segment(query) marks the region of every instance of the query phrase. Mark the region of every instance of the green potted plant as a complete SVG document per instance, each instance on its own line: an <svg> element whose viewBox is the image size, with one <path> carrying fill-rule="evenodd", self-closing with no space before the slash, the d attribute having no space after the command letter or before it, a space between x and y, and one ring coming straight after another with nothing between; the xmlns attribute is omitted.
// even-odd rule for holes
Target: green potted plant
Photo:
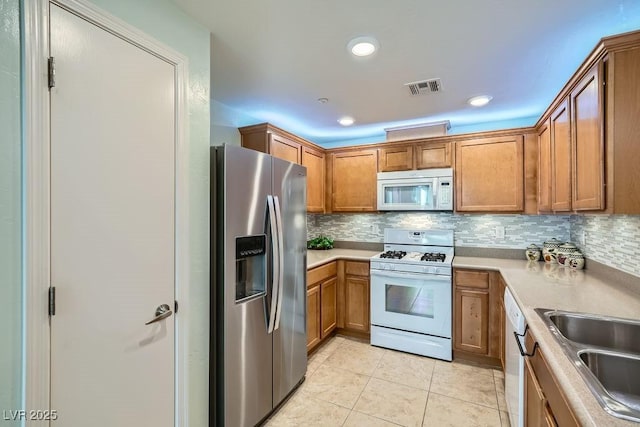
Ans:
<svg viewBox="0 0 640 427"><path fill-rule="evenodd" d="M333 247L334 240L328 237L320 235L320 236L313 239L307 241L307 249L320 250L325 250L332 249Z"/></svg>

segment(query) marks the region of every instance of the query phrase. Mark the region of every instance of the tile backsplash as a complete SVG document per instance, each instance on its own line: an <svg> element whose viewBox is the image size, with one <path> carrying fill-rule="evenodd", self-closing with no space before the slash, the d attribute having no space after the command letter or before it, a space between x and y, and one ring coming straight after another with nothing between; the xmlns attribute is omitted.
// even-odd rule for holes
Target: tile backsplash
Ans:
<svg viewBox="0 0 640 427"><path fill-rule="evenodd" d="M312 238L323 234L342 241L383 242L384 228L419 228L454 229L455 246L523 249L531 243L535 243L541 245L543 241L553 237L565 241L569 239L570 231L570 216L520 215L490 215L439 213L421 213L411 212L389 213L355 214L308 215L308 237ZM495 238L495 229L498 225L505 228L504 240Z"/></svg>
<svg viewBox="0 0 640 427"><path fill-rule="evenodd" d="M640 277L640 219L639 215L594 215L573 215L570 220L571 224L570 235L572 242L576 243L587 258Z"/></svg>
<svg viewBox="0 0 640 427"><path fill-rule="evenodd" d="M554 237L562 241L571 241L577 244L587 258L636 276L640 276L640 216L626 215L497 215L405 212L399 213L389 213L354 214L308 215L308 239L322 234L341 241L350 241L383 243L384 228L429 228L454 229L455 246L471 247L523 249L531 243L535 243L541 246L544 241ZM495 226L505 227L505 239L495 238Z"/></svg>

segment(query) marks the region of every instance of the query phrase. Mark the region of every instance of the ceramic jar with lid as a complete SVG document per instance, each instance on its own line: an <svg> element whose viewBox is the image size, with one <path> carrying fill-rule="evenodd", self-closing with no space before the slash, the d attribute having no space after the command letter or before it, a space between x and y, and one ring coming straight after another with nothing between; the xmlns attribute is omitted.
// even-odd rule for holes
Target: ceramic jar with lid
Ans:
<svg viewBox="0 0 640 427"><path fill-rule="evenodd" d="M579 252L577 246L572 243L568 242L559 246L556 252L557 258L557 262L562 266L569 266L566 262L568 259L568 255Z"/></svg>
<svg viewBox="0 0 640 427"><path fill-rule="evenodd" d="M585 260L583 254L578 251L579 252L575 252L568 255L565 266L566 265L568 266L572 269L577 270L584 268Z"/></svg>
<svg viewBox="0 0 640 427"><path fill-rule="evenodd" d="M544 261L551 264L557 264L557 251L562 243L558 240L554 238L543 243L543 247L542 254Z"/></svg>
<svg viewBox="0 0 640 427"><path fill-rule="evenodd" d="M525 253L527 260L532 261L539 261L541 256L541 249L537 246L535 244L531 244L526 248Z"/></svg>

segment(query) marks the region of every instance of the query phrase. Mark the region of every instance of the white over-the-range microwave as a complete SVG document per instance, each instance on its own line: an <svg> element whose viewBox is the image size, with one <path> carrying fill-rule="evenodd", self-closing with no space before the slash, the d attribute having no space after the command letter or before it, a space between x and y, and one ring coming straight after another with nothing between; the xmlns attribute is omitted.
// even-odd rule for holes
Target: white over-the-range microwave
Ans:
<svg viewBox="0 0 640 427"><path fill-rule="evenodd" d="M377 174L377 208L381 211L453 211L453 172L451 168L432 169L390 172L381 172Z"/></svg>

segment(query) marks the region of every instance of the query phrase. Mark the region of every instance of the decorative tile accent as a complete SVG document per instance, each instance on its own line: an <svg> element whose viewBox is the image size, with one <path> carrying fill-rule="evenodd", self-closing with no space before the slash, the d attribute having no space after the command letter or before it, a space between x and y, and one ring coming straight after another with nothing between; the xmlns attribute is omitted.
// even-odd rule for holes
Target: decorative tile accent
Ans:
<svg viewBox="0 0 640 427"><path fill-rule="evenodd" d="M438 213L403 212L394 213L308 215L308 237L312 238L322 234L329 236L337 240L346 241L375 242L383 243L384 228L419 228L454 229L455 246L525 249L531 243L542 245L542 242L553 237L565 241L569 239L570 231L570 217L554 215L489 215ZM496 226L505 226L505 239L496 239L494 236Z"/></svg>
<svg viewBox="0 0 640 427"><path fill-rule="evenodd" d="M587 258L640 277L640 265L638 261L640 254L640 215L603 215L591 214L589 215L571 215L571 229L570 238L572 242L576 243ZM581 244L583 232L587 244Z"/></svg>

